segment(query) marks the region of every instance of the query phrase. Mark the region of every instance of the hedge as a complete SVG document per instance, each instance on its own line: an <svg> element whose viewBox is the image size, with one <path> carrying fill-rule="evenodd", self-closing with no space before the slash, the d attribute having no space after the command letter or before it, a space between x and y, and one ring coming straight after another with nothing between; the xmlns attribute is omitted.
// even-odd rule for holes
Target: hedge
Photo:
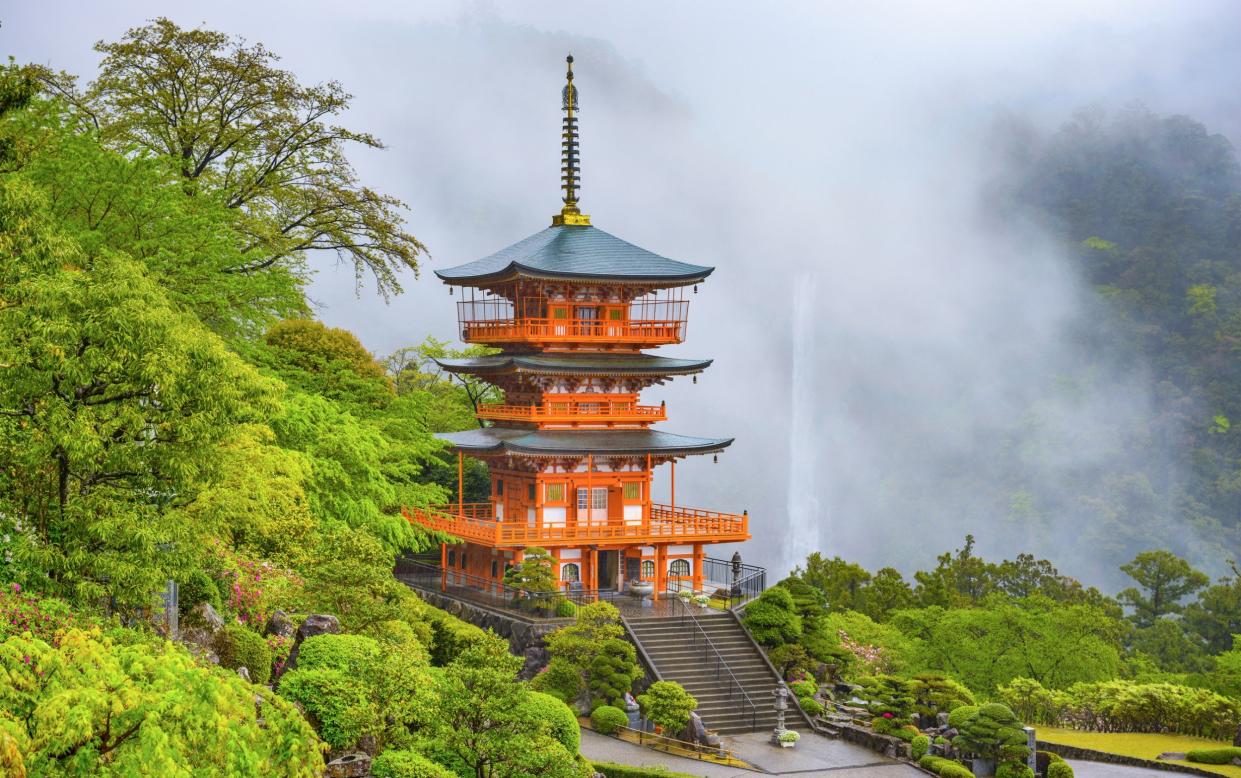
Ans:
<svg viewBox="0 0 1241 778"><path fill-rule="evenodd" d="M1224 747L1212 749L1197 749L1188 751L1186 757L1189 762L1217 765L1229 764L1234 759L1241 759L1241 747Z"/></svg>
<svg viewBox="0 0 1241 778"><path fill-rule="evenodd" d="M1061 760L1059 761L1053 761L1049 763L1046 773L1046 778L1074 778L1074 773L1072 767L1066 762Z"/></svg>
<svg viewBox="0 0 1241 778"><path fill-rule="evenodd" d="M612 706L604 705L597 708L592 712L590 717L593 728L599 733L607 735L613 734L622 727L628 726L629 720L626 712Z"/></svg>
<svg viewBox="0 0 1241 778"><path fill-rule="evenodd" d="M399 750L386 750L374 758L371 768L371 775L375 778L456 778L455 773L431 761L418 752Z"/></svg>
<svg viewBox="0 0 1241 778"><path fill-rule="evenodd" d="M911 756L914 761L918 761L927 754L930 744L930 738L926 735L919 734L910 741L911 745Z"/></svg>
<svg viewBox="0 0 1241 778"><path fill-rule="evenodd" d="M545 722L549 728L549 734L564 746L572 754L578 754L581 735L576 715L563 701L549 694L536 691L529 691L525 704L538 720Z"/></svg>
<svg viewBox="0 0 1241 778"><path fill-rule="evenodd" d="M972 770L953 760L928 754L922 757L918 762L920 766L934 773L942 778L975 778Z"/></svg>
<svg viewBox="0 0 1241 778"><path fill-rule="evenodd" d="M591 762L592 766L596 772L601 773L608 778L694 778L689 774L671 771L659 766L652 766L638 767L605 762Z"/></svg>

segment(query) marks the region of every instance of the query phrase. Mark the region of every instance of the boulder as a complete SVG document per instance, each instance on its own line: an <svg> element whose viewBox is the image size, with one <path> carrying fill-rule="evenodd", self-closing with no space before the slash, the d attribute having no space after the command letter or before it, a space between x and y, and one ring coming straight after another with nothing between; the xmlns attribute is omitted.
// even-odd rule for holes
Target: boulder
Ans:
<svg viewBox="0 0 1241 778"><path fill-rule="evenodd" d="M707 733L706 728L700 716L695 712L691 712L685 738L688 741L693 743L706 744L707 738Z"/></svg>
<svg viewBox="0 0 1241 778"><path fill-rule="evenodd" d="M940 712L936 714L936 726L940 728L947 728L949 716L949 712Z"/></svg>
<svg viewBox="0 0 1241 778"><path fill-rule="evenodd" d="M244 666L239 666L237 670L238 675L242 678L248 683L252 683L252 681L248 668Z"/></svg>
<svg viewBox="0 0 1241 778"><path fill-rule="evenodd" d="M1161 753L1155 757L1158 760L1186 760L1187 756L1185 752L1174 752L1170 751Z"/></svg>
<svg viewBox="0 0 1241 778"><path fill-rule="evenodd" d="M329 762L326 766L326 771L325 775L329 778L362 778L370 773L372 758L367 754L358 752L346 754Z"/></svg>
<svg viewBox="0 0 1241 778"><path fill-rule="evenodd" d="M297 630L289 656L281 670L281 675L295 667L300 646L307 638L324 634L339 634L341 630L337 617L327 614L313 614L308 616Z"/></svg>
<svg viewBox="0 0 1241 778"><path fill-rule="evenodd" d="M225 624L223 619L209 603L203 602L195 606L181 622L181 641L193 655L217 665L219 660L214 648L218 634Z"/></svg>
<svg viewBox="0 0 1241 778"><path fill-rule="evenodd" d="M379 745L376 735L368 734L360 737L356 746L356 750L366 754L372 758L379 752Z"/></svg>
<svg viewBox="0 0 1241 778"><path fill-rule="evenodd" d="M280 637L291 638L295 633L295 628L293 623L288 614L280 610L277 610L272 613L267 622L264 629L264 634L270 636L274 635Z"/></svg>

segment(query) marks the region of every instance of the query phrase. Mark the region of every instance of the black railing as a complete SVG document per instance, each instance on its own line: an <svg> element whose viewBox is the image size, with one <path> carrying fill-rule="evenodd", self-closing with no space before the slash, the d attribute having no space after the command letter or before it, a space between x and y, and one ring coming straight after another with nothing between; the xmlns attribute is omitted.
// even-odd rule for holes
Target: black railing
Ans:
<svg viewBox="0 0 1241 778"><path fill-rule="evenodd" d="M397 560L394 572L397 579L410 586L427 591L445 593L457 598L499 609L521 612L536 618L572 618L573 613L558 614L557 609L565 602L578 606L601 600L615 601L632 599L629 595L610 590L595 590L575 588L550 592L540 592L518 587L511 587L491 579L470 574L463 571L444 568L423 558L404 557Z"/></svg>
<svg viewBox="0 0 1241 778"><path fill-rule="evenodd" d="M736 701L751 713L751 727L757 726L757 708L731 670L687 604L681 602L680 618L682 627L692 626L693 630L690 634L690 640L695 646L700 640L703 646L703 661L714 664L715 680L727 683L730 701Z"/></svg>
<svg viewBox="0 0 1241 778"><path fill-rule="evenodd" d="M766 589L766 572L764 568L743 564L734 565L731 561L712 558L703 559L703 591L714 599L722 600L726 608L733 609L759 596ZM693 578L689 576L668 575L667 589L671 592L693 589Z"/></svg>

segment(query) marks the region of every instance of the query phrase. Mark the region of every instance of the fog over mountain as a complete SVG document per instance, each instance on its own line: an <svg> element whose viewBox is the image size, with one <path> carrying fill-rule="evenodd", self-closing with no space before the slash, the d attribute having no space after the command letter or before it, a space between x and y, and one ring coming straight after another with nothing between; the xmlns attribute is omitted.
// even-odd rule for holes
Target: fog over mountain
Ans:
<svg viewBox="0 0 1241 778"><path fill-rule="evenodd" d="M356 96L348 124L380 136L389 149L355 155L361 180L410 204L409 226L432 251L421 276L385 306L366 285L355 294L353 270L321 257L311 293L325 322L353 330L376 354L455 333L455 306L431 270L480 257L544 228L558 207L560 95L566 53L573 52L582 108L583 208L603 230L670 257L718 267L691 303L688 343L665 352L717 360L695 385L681 379L647 393L669 403L669 431L738 438L718 463L691 459L678 469L678 501L707 508L750 512L755 538L742 553L782 574L811 550L910 571L974 533L984 554L999 557L1031 550L1087 582L1115 585L1114 560L1145 547L1170 544L1208 571L1222 571L1227 550L1189 526L1155 529L1082 500L1078 486L1096 473L1167 472L1173 462L1130 461L1135 421L1150 411L1151 383L1144 365L1124 356L1086 365L1076 333L1098 326L1108 314L1072 270L1055 238L1017 210L994 208L1023 142L1038 143L1083 105L1117 109L1137 100L1159 114L1185 113L1235 141L1241 140L1241 52L1235 45L1241 9L1234 3L1042 3L1038 8L976 3L877 4L605 3L261 3L7 3L0 34L6 53L91 77L97 58L89 47L159 14L263 41L304 81L339 80Z"/></svg>

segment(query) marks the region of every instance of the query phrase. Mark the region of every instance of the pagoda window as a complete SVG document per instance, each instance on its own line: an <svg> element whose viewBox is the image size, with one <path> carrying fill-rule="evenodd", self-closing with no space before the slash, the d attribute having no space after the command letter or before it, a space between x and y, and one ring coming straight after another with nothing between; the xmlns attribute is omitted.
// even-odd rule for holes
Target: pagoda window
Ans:
<svg viewBox="0 0 1241 778"><path fill-rule="evenodd" d="M669 568L669 572L672 576L683 577L690 577L691 570L689 561L684 559L677 559L672 561Z"/></svg>
<svg viewBox="0 0 1241 778"><path fill-rule="evenodd" d="M641 564L641 578L648 580L653 579L655 575L655 563L651 560L643 560Z"/></svg>
<svg viewBox="0 0 1241 778"><path fill-rule="evenodd" d="M501 479L497 479L496 484L496 492L498 496L503 496L504 492L504 481Z"/></svg>
<svg viewBox="0 0 1241 778"><path fill-rule="evenodd" d="M623 498L627 501L640 501L642 498L642 482L630 481L623 484Z"/></svg>
<svg viewBox="0 0 1241 778"><path fill-rule="evenodd" d="M455 550L449 550L447 556L447 563L450 568L456 566L456 554Z"/></svg>
<svg viewBox="0 0 1241 778"><path fill-rule="evenodd" d="M574 563L566 563L562 565L561 576L562 581L570 583L576 583L580 581L580 570L578 564Z"/></svg>
<svg viewBox="0 0 1241 778"><path fill-rule="evenodd" d="M585 511L589 508L596 510L607 509L607 495L608 489L605 487L595 487L590 489L580 488L577 491L577 506L579 511Z"/></svg>
<svg viewBox="0 0 1241 778"><path fill-rule="evenodd" d="M536 499L536 488L535 484L531 483L527 485L527 498L530 502L534 502Z"/></svg>
<svg viewBox="0 0 1241 778"><path fill-rule="evenodd" d="M498 577L498 560L492 560L491 565L491 576L493 579Z"/></svg>
<svg viewBox="0 0 1241 778"><path fill-rule="evenodd" d="M545 485L545 501L551 503L561 503L565 502L565 483L549 483Z"/></svg>

